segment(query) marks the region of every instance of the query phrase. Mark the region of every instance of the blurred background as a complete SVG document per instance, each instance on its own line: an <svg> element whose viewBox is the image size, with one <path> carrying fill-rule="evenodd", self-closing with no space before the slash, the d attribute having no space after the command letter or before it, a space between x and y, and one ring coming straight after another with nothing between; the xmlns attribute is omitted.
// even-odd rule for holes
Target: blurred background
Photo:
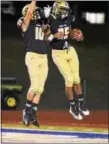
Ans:
<svg viewBox="0 0 109 144"><path fill-rule="evenodd" d="M72 41L73 46L75 47L78 53L80 62L80 72L81 78L86 80L86 96L85 98L87 106L92 110L108 110L108 47L108 14L109 2L103 1L98 1L94 2L94 1L89 2L85 1L77 2L73 1L73 2L70 1L69 3L72 10L75 14L77 19L77 26L83 31L85 39L84 42L80 42ZM24 47L23 40L20 29L18 29L16 25L17 21L21 16L21 11L23 6L30 2L24 1L1 1L1 73L2 79L1 77L2 87L2 109L23 109L25 104L26 96L26 92L28 88L29 84L29 80L26 68L24 61L25 52ZM67 99L64 92L64 81L62 77L53 62L51 58L51 49L49 46L48 50L49 60L49 73L47 81L45 86L45 90L42 96L40 104L40 109L68 109L68 104ZM53 1L37 1L38 5L42 7L53 4Z"/></svg>

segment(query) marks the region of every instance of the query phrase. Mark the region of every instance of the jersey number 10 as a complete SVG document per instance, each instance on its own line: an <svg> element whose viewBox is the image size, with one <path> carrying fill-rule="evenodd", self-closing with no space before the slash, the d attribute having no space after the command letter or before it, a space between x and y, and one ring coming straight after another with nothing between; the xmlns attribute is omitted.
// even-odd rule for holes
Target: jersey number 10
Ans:
<svg viewBox="0 0 109 144"><path fill-rule="evenodd" d="M36 27L35 30L35 39L38 40L43 40L44 38L44 33L42 32L42 28L40 27Z"/></svg>

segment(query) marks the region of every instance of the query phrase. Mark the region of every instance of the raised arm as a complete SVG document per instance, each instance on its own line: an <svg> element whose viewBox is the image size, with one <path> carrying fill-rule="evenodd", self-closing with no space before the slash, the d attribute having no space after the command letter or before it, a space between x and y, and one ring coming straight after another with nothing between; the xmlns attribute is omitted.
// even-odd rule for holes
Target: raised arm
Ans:
<svg viewBox="0 0 109 144"><path fill-rule="evenodd" d="M22 31L25 32L27 30L31 20L34 9L36 4L36 0L32 0L32 1L29 6L25 17L24 18L22 25Z"/></svg>

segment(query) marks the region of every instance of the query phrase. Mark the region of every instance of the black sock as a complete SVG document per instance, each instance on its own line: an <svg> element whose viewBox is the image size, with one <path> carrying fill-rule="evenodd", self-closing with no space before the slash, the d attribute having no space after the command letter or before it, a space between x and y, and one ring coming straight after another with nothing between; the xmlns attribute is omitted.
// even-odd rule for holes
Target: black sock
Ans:
<svg viewBox="0 0 109 144"><path fill-rule="evenodd" d="M85 101L84 100L83 94L81 94L76 97L78 97L78 101L81 102Z"/></svg>
<svg viewBox="0 0 109 144"><path fill-rule="evenodd" d="M76 104L76 100L74 99L70 100L69 101L69 105L75 105Z"/></svg>
<svg viewBox="0 0 109 144"><path fill-rule="evenodd" d="M32 111L36 112L38 109L38 104L34 103L32 103Z"/></svg>
<svg viewBox="0 0 109 144"><path fill-rule="evenodd" d="M32 101L28 100L26 101L25 110L27 111L31 109L32 105Z"/></svg>

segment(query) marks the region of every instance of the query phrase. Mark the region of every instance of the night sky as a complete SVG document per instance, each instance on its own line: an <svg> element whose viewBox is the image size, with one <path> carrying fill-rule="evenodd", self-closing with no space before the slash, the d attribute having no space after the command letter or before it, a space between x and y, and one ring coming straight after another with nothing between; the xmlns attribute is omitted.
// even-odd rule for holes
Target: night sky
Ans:
<svg viewBox="0 0 109 144"><path fill-rule="evenodd" d="M103 1L88 1L90 2L82 1L69 1L70 6L73 10L73 8L75 4L79 4L79 10L82 11L93 11L97 12L95 11L101 12L105 11L103 12L108 13L108 4L109 2ZM21 10L24 5L28 3L30 3L30 1L20 2L22 1L18 2L19 1L15 2L14 3L17 9L18 13L20 12L21 14ZM54 2L55 1L39 1L38 0L37 5L41 7L46 6L49 4L51 7L52 5Z"/></svg>
<svg viewBox="0 0 109 144"><path fill-rule="evenodd" d="M109 7L108 3L109 3L108 1L88 1L90 2L82 1L69 1L69 4L73 12L74 12L74 8L77 3L79 7L79 11L90 11L97 12L95 11L100 12L105 12L107 16L108 14L108 5ZM16 7L16 17L15 19L19 18L20 15L21 17L21 11L24 6L25 5L31 2L29 1L21 1L23 2L19 1L14 2L16 1L13 2L15 7ZM48 3L51 7L52 5L54 2L55 1L38 1L37 4L38 6L43 7L48 5ZM105 19L108 19L108 15L107 18Z"/></svg>
<svg viewBox="0 0 109 144"><path fill-rule="evenodd" d="M82 1L69 1L70 6L73 7L74 4L79 4L80 6L80 8L88 10L92 10L97 11L95 10L100 11L108 11L108 2L104 1L88 1L90 2ZM55 2L53 1L39 1L38 0L37 5L42 7L45 6L49 5L48 4L52 6L52 4ZM18 1L13 3L15 4L15 5L18 9L19 7L19 11L24 5L31 2L29 1L22 2L20 1L21 2Z"/></svg>
<svg viewBox="0 0 109 144"><path fill-rule="evenodd" d="M88 1L90 2L84 1L67 1L71 4L72 3L80 3L85 5L89 5L90 6L91 5L93 7L97 7L95 8L100 7L101 8L105 6L105 4L106 6L108 2L106 1ZM51 5L55 2L53 1L38 1L37 4L41 6L42 5L50 4ZM21 1L23 2L19 1L14 2L16 1L13 2L18 5L19 4L17 3L22 4L30 3L30 1Z"/></svg>

